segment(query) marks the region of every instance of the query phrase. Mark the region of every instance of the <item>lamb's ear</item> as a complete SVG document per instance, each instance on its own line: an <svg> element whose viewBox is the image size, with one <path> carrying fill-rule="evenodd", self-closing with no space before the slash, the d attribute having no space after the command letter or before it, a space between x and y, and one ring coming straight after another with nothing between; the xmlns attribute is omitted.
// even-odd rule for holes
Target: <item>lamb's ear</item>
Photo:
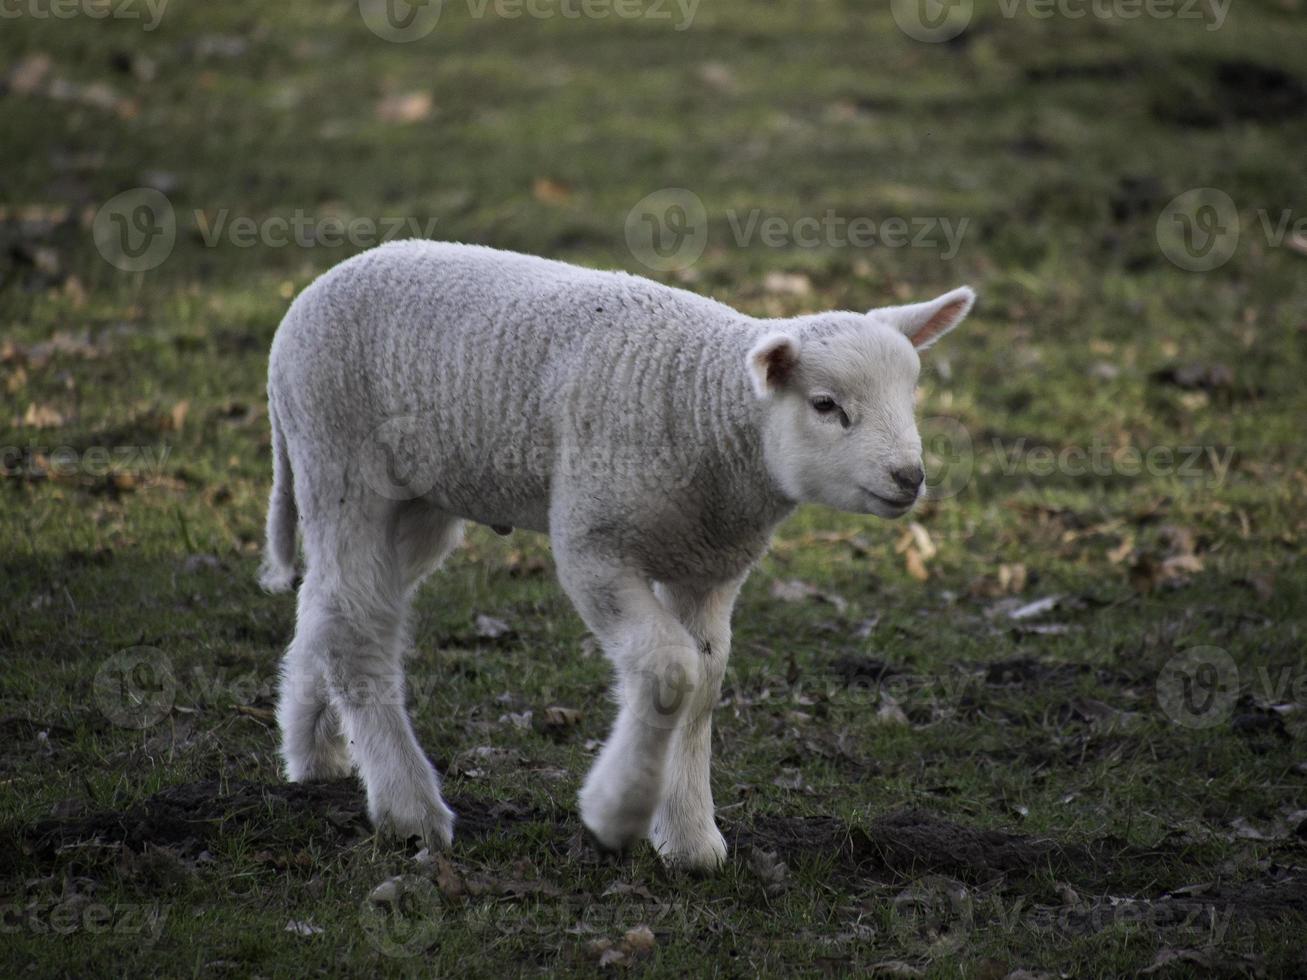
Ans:
<svg viewBox="0 0 1307 980"><path fill-rule="evenodd" d="M924 350L959 324L966 316L974 304L976 294L968 287L962 286L927 302L885 308L873 312L885 318L906 336L917 350Z"/></svg>
<svg viewBox="0 0 1307 980"><path fill-rule="evenodd" d="M799 353L797 340L788 334L775 332L767 335L757 342L747 355L746 364L755 394L761 399L768 398L788 382L797 364Z"/></svg>

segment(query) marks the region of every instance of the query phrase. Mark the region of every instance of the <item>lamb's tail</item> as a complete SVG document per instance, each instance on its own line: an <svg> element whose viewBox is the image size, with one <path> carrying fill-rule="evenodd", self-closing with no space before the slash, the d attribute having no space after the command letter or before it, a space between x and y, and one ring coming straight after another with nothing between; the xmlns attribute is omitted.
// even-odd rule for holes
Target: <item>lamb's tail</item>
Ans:
<svg viewBox="0 0 1307 980"><path fill-rule="evenodd" d="M265 548L258 582L267 592L283 592L292 588L296 582L295 553L297 514L293 485L293 476L283 431L279 422L274 400L270 397L268 405L272 439L273 483L268 506Z"/></svg>

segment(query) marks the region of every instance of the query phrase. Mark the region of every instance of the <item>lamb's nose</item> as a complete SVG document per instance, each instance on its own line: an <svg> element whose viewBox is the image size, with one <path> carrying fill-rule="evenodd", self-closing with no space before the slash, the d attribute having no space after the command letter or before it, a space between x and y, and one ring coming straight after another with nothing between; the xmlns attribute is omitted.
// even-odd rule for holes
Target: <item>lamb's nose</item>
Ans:
<svg viewBox="0 0 1307 980"><path fill-rule="evenodd" d="M891 471L891 476L900 489L907 493L916 493L924 480L924 473L921 464L915 464L911 466L897 468Z"/></svg>

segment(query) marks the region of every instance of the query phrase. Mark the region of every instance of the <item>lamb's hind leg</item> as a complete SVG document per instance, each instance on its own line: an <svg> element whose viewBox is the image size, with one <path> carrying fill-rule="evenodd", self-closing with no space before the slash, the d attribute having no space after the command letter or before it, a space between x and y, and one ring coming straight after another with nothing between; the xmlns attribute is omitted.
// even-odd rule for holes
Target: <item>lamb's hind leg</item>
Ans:
<svg viewBox="0 0 1307 980"><path fill-rule="evenodd" d="M683 723L677 728L669 755L663 797L652 823L649 839L667 865L694 869L711 869L720 865L726 857L726 844L714 821L710 781L711 717L719 696L730 650L730 617L742 580L708 589L679 585L658 584L657 593L663 603L698 641L703 667L703 685L694 693Z"/></svg>
<svg viewBox="0 0 1307 980"><path fill-rule="evenodd" d="M621 851L645 836L663 795L668 753L674 735L702 682L699 651L692 636L655 596L648 581L633 569L576 551L567 540L555 539L554 547L561 582L616 668L615 691L620 711L607 740L578 795L582 821L603 848Z"/></svg>
<svg viewBox="0 0 1307 980"><path fill-rule="evenodd" d="M454 816L441 798L438 776L418 744L405 708L402 656L407 641L406 616L413 587L435 559L434 548L446 552L456 539L454 521L412 517L392 511L382 523L357 513L351 522L332 524L309 546L309 570L301 587L300 630L306 630L304 645L312 644L319 651L321 675L367 793L370 817L377 828L400 837L419 835L432 846L446 846L451 842ZM288 764L293 777L291 730L283 728ZM294 708L283 708L282 715L294 717Z"/></svg>
<svg viewBox="0 0 1307 980"><path fill-rule="evenodd" d="M281 751L288 780L299 782L340 778L349 775L352 767L339 716L331 701L326 679L326 663L323 655L330 638L330 630L319 614L317 601L304 601L308 593L301 590L295 636L282 662L277 715L282 738Z"/></svg>

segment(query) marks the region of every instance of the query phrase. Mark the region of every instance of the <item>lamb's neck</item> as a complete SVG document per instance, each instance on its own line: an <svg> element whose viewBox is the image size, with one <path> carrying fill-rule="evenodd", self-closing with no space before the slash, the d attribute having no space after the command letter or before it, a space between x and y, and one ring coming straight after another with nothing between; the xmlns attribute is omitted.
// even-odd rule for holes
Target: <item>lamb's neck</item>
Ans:
<svg viewBox="0 0 1307 980"><path fill-rule="evenodd" d="M723 334L705 349L698 383L703 411L694 413L698 419L700 444L715 458L719 469L730 481L735 494L749 500L751 511L759 515L760 522L774 525L790 513L796 505L776 482L767 465L763 430L766 419L766 406L755 394L745 369L747 353L768 328L759 321L743 318L739 328Z"/></svg>

